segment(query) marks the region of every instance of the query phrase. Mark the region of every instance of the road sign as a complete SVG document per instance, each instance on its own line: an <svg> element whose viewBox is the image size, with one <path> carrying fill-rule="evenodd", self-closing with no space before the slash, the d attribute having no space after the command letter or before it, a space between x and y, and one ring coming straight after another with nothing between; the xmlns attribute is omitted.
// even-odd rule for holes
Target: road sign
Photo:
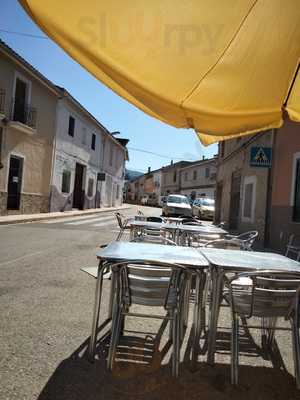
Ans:
<svg viewBox="0 0 300 400"><path fill-rule="evenodd" d="M250 159L250 166L259 167L267 167L267 168L271 167L272 155L272 149L269 147L253 147L251 148Z"/></svg>

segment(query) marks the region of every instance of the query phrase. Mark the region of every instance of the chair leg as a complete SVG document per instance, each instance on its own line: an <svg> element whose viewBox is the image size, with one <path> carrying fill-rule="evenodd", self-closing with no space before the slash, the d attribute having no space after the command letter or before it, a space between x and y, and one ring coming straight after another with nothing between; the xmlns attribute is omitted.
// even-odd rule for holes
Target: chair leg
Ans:
<svg viewBox="0 0 300 400"><path fill-rule="evenodd" d="M176 378L178 377L179 373L180 350L180 319L178 314L178 310L176 309L173 314L173 344L172 365L172 376Z"/></svg>
<svg viewBox="0 0 300 400"><path fill-rule="evenodd" d="M239 322L238 317L237 315L233 313L232 318L232 323L231 344L231 382L234 386L238 384L238 376L239 354Z"/></svg>
<svg viewBox="0 0 300 400"><path fill-rule="evenodd" d="M292 328L292 332L293 350L294 364L295 376L297 387L299 390L300 388L300 348L299 327L299 318L298 316L294 316L291 322Z"/></svg>
<svg viewBox="0 0 300 400"><path fill-rule="evenodd" d="M116 352L117 345L118 343L121 325L122 312L122 308L118 305L116 301L114 303L112 320L111 337L109 351L108 355L107 366L108 370L112 371L114 361Z"/></svg>

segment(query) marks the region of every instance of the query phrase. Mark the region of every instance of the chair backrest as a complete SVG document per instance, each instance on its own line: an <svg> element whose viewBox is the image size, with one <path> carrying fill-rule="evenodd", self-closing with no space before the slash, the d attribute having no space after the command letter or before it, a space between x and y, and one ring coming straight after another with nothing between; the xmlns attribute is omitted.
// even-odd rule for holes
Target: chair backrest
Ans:
<svg viewBox="0 0 300 400"><path fill-rule="evenodd" d="M184 286L186 282L185 278L187 274L186 269L180 265L163 263L149 263L137 261L135 262L125 262L112 265L112 270L116 273L118 277L117 281L118 285L116 289L120 291L120 301L124 304L128 306L132 304L136 304L148 306L159 306L168 309L175 307L184 295Z"/></svg>
<svg viewBox="0 0 300 400"><path fill-rule="evenodd" d="M242 241L243 244L241 245L243 246L245 250L251 250L254 243L258 236L258 231L248 231L237 236L236 239L240 241Z"/></svg>
<svg viewBox="0 0 300 400"><path fill-rule="evenodd" d="M144 216L144 213L140 210L138 210L137 213L138 215L143 216Z"/></svg>
<svg viewBox="0 0 300 400"><path fill-rule="evenodd" d="M262 317L288 317L293 307L298 305L300 284L300 274L291 274L283 272L261 271L262 272L244 273L237 274L231 278L229 283L231 303L234 311L238 313L249 317L253 316Z"/></svg>
<svg viewBox="0 0 300 400"><path fill-rule="evenodd" d="M163 223L164 221L162 217L150 216L151 217L147 217L146 220L150 222L154 222Z"/></svg>
<svg viewBox="0 0 300 400"><path fill-rule="evenodd" d="M165 232L163 232L159 230L152 230L144 229L131 241L138 242L143 242L160 244L173 245L177 245L174 241L166 237Z"/></svg>
<svg viewBox="0 0 300 400"><path fill-rule="evenodd" d="M127 222L125 218L121 213L117 212L116 211L115 215L117 219L118 224L120 228L120 229L124 229L126 226L126 222Z"/></svg>
<svg viewBox="0 0 300 400"><path fill-rule="evenodd" d="M242 250L242 246L241 242L233 240L227 239L218 239L216 240L212 240L207 242L203 247L211 248L228 249Z"/></svg>

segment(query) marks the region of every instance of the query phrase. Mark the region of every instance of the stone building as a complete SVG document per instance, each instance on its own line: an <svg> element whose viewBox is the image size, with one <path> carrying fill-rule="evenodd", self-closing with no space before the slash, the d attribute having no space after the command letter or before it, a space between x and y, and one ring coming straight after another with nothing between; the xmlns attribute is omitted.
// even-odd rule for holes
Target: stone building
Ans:
<svg viewBox="0 0 300 400"><path fill-rule="evenodd" d="M121 204L125 174L125 160L129 158L126 146L128 140L116 138L65 90L52 83L4 43L0 40L0 214L22 213L33 213L69 210L73 208L93 208L101 206L117 206Z"/></svg>
<svg viewBox="0 0 300 400"><path fill-rule="evenodd" d="M251 230L258 230L260 243L264 243L265 237L265 223L267 215L268 187L270 176L270 169L263 166L251 166L251 156L254 150L262 148L264 149L272 147L272 131L265 132L225 141L219 143L219 150L217 168L216 209L216 222L225 221L231 231L244 232Z"/></svg>
<svg viewBox="0 0 300 400"><path fill-rule="evenodd" d="M187 196L193 200L198 197L205 197L213 199L215 198L216 180L216 158L206 159L204 158L201 160L191 164L180 169L180 193Z"/></svg>
<svg viewBox="0 0 300 400"><path fill-rule="evenodd" d="M164 196L174 193L180 193L181 186L180 175L180 170L184 167L190 165L194 164L193 163L188 161L181 161L174 163L171 160L171 164L167 166L162 167L161 172L161 195Z"/></svg>
<svg viewBox="0 0 300 400"><path fill-rule="evenodd" d="M56 118L56 107L59 95L57 88L48 80L4 43L0 40L0 150L1 158L0 181L0 215L45 212L49 212L49 202L52 160Z"/></svg>
<svg viewBox="0 0 300 400"><path fill-rule="evenodd" d="M125 145L110 134L105 127L101 124L75 99L64 89L60 88L61 95L57 109L56 138L55 143L51 189L51 211L62 211L77 208L81 209L90 208L97 208L103 206L117 206L122 203L123 193L125 160L127 159L127 151Z"/></svg>

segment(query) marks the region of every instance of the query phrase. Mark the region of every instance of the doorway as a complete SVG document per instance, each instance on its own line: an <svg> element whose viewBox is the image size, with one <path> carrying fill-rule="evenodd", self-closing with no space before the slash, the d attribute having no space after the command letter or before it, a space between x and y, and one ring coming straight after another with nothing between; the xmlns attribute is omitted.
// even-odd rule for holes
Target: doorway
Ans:
<svg viewBox="0 0 300 400"><path fill-rule="evenodd" d="M77 163L76 162L75 175L74 185L73 198L73 208L77 208L81 210L84 208L84 204L85 192L83 188L84 180L84 176L85 166L81 164Z"/></svg>
<svg viewBox="0 0 300 400"><path fill-rule="evenodd" d="M10 158L9 173L8 177L7 200L7 210L20 210L20 201L22 184L23 166L23 159L19 157L15 156L11 156Z"/></svg>
<svg viewBox="0 0 300 400"><path fill-rule="evenodd" d="M241 179L241 175L239 171L232 173L231 184L230 206L229 219L229 228L235 231L238 227L239 218L240 204L240 193Z"/></svg>
<svg viewBox="0 0 300 400"><path fill-rule="evenodd" d="M220 223L221 221L221 216L222 202L223 186L223 182L221 181L217 183L217 185L215 199L215 221L216 223Z"/></svg>

